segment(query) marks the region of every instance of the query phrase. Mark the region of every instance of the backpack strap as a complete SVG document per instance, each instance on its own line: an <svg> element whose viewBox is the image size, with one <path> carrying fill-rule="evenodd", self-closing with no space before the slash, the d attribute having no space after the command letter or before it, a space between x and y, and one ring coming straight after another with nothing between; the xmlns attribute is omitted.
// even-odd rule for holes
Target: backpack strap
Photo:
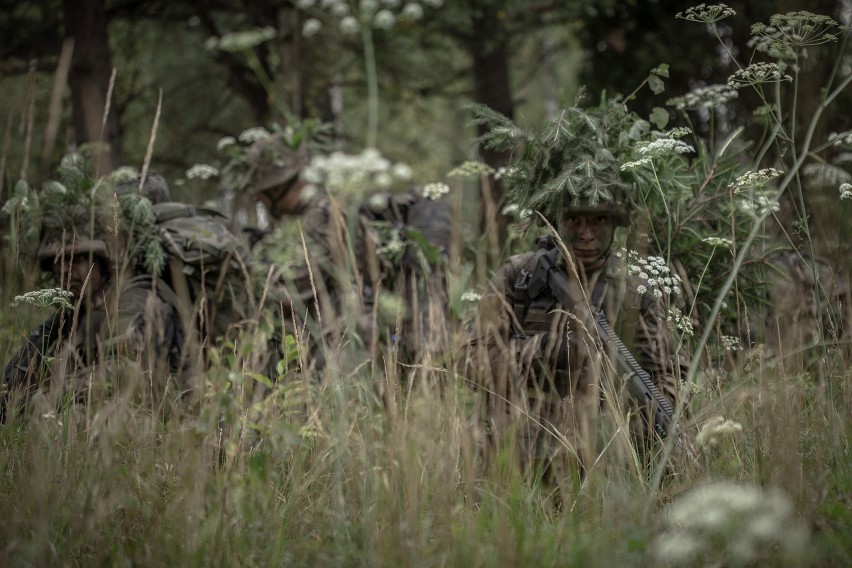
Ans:
<svg viewBox="0 0 852 568"><path fill-rule="evenodd" d="M154 207L157 214L156 223L162 223L179 218L187 218L197 216L201 216L218 217L227 219L226 215L214 209L186 204L182 204L173 202L167 202Z"/></svg>

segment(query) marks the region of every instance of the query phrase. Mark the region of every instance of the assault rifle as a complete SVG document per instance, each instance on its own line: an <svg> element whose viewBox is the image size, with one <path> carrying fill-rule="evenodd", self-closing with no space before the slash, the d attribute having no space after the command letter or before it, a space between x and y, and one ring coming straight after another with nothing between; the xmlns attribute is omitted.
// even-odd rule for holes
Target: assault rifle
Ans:
<svg viewBox="0 0 852 568"><path fill-rule="evenodd" d="M74 313L70 310L60 310L50 316L40 325L30 332L25 343L12 357L4 367L3 376L5 391L0 402L0 423L5 421L7 397L12 388L19 386L23 383L37 377L42 367L45 356L51 345L62 337L66 337L71 334Z"/></svg>
<svg viewBox="0 0 852 568"><path fill-rule="evenodd" d="M576 306L585 307L591 311L596 339L599 346L608 347L607 352L612 353L618 374L623 378L631 395L637 399L641 406L650 408L654 417L653 428L661 438L667 436L672 429L674 411L670 402L660 391L654 383L649 373L641 367L628 348L610 326L603 311L591 305L585 306L589 302L584 296L576 279L570 280L557 265L560 252L551 238L539 239L540 248L536 253L536 264L526 280L527 294L529 298L535 298L544 290L549 288L565 309L570 310Z"/></svg>

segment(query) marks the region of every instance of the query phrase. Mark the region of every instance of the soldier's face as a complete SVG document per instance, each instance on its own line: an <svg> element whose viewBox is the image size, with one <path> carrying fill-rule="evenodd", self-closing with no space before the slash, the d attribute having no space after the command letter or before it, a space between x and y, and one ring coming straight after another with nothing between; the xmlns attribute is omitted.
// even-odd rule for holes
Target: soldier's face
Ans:
<svg viewBox="0 0 852 568"><path fill-rule="evenodd" d="M62 287L73 294L75 299L81 298L83 293L83 286L88 277L88 283L85 288L89 291L96 291L100 289L105 281L106 277L101 260L88 254L77 254L54 263L53 272Z"/></svg>
<svg viewBox="0 0 852 568"><path fill-rule="evenodd" d="M565 215L562 220L562 236L567 245L571 247L575 258L584 266L587 271L600 268L606 261L606 255L611 245L615 227L612 217L607 215Z"/></svg>

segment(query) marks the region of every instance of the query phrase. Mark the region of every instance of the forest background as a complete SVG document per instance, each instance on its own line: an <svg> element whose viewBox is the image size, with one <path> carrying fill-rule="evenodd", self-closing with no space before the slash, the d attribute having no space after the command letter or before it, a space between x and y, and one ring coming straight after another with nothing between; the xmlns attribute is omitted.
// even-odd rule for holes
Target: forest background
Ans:
<svg viewBox="0 0 852 568"><path fill-rule="evenodd" d="M416 183L448 181L446 174L465 161L483 161L497 171L510 155L478 145L468 103L482 103L524 125L538 125L573 103L583 87L589 104L606 95L630 95L629 108L648 119L664 108L670 127L684 125L671 99L709 85L722 84L752 52L750 26L778 14L804 9L849 24L850 2L797 0L730 2L736 13L711 27L674 18L692 4L663 0L654 2L514 0L376 1L391 17L352 27L359 3L327 0L182 2L81 0L16 2L0 1L1 202L13 199L19 178L35 187L53 177L61 155L88 142L108 141L99 161L103 173L125 164L141 169L146 160L170 181L177 199L197 203L223 198L218 183L187 179L187 170L200 163L221 166L216 142L252 127L313 118L332 124L339 148L354 153L373 145L392 161L411 165ZM244 457L222 471L206 471L192 483L187 466L206 462L203 451L185 458L190 435L182 431L156 432L168 441L154 451L129 417L101 437L37 424L27 436L4 433L7 526L3 556L56 563L127 559L157 564L158 551L174 561L248 563L283 557L299 562L364 558L366 564L399 561L489 564L519 562L561 564L565 557L603 564L615 558L641 564L652 553L665 560L665 522L645 525L650 510L666 505L673 495L629 483L584 488L572 514L554 514L535 491L513 478L478 480L480 490L440 488L443 475L466 478L472 458L465 453L462 430L451 407L430 414L422 408L408 416L410 429L392 434L436 461L424 470L422 458L391 448L376 458L366 438L344 451L331 444L332 462L290 452L292 440L275 442L288 448L286 473L271 471L275 452ZM721 404L752 433L728 440L706 464L708 475L689 478L678 490L721 478L784 490L796 508L792 515L775 493L758 494L777 524L775 535L757 543L745 562L804 562L800 553L783 547L784 529L799 538L802 521L816 549L812 560L851 561L847 528L852 527L847 378L836 391L804 372L786 376L783 390L764 411L748 391L777 388L744 372L752 381L714 390L717 407ZM769 232L795 238L848 274L850 245L849 201L838 201L838 185L803 181L799 193L786 192ZM835 42L811 47L797 70L797 102L792 120L805 126L818 113L813 132L797 131L795 145L807 134L820 141L852 129L852 91L845 89L823 110L824 88L835 72L846 78L852 70L849 54ZM40 314L10 307L14 294L34 288L38 276L12 254L3 255L1 344L10 350ZM758 97L745 91L716 109L690 114L696 137L723 139L742 126L749 137L758 139L763 126L752 113ZM473 206L461 220L466 237L476 241L486 223L478 206L482 184L475 180L456 187ZM444 462L446 448L408 437L431 418L459 455L459 463ZM316 488L321 473L333 477L360 466L363 483L338 480ZM101 453L99 458L71 457L77 443ZM830 166L838 156L830 144L814 153ZM96 482L98 470L128 492L104 488ZM114 537L97 535L106 521L120 524ZM801 422L791 427L780 419L788 412L801 412ZM46 487L69 473L83 483L77 492L68 480ZM314 515L293 510L296 495ZM501 202L500 180L490 179L496 201ZM797 455L798 473L780 462ZM106 441L124 440L124 448L110 451ZM457 522L435 527L436 520L456 515ZM601 531L600 520L614 515L616 522ZM730 541L705 527L696 533ZM78 505L92 514L87 520L74 510ZM823 453L805 455L815 442Z"/></svg>

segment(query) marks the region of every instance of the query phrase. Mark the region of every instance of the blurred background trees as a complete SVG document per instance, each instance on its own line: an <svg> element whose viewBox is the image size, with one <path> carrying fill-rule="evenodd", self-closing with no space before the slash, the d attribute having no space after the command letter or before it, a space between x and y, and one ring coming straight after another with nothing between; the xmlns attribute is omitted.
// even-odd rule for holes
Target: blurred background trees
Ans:
<svg viewBox="0 0 852 568"><path fill-rule="evenodd" d="M37 184L52 175L60 155L85 143L107 143L96 148L102 171L122 165L142 166L160 97L163 101L152 165L174 183L177 196L194 202L210 198L216 187L179 186L186 170L194 164L216 162L216 141L252 126L310 117L333 123L339 147L357 150L366 145L371 119L377 123L376 146L392 160L410 163L419 182L439 181L454 165L473 158L499 169L509 156L476 148L465 103L482 102L522 123L537 123L573 102L582 85L594 103L602 92L631 94L661 62L670 66L663 93L644 87L636 91L630 106L646 117L657 106L677 117L666 101L698 87L722 83L735 69L730 55L748 61L749 25L779 12L804 9L848 21L840 0L747 0L727 3L738 13L720 23L719 30L727 49L720 49L707 27L674 18L689 5L671 0L640 2L609 0L560 1L556 0L220 0L214 1L62 0L1 1L0 11L0 117L3 139L0 175L4 202L20 177ZM831 44L810 51L802 84L808 94L799 101L798 112L805 118L820 98L818 90L832 70ZM727 106L727 114L715 116L715 128L731 130L740 124L758 133L762 125L746 111L746 94ZM820 124L822 135L850 129L849 93ZM816 187L804 196L810 212L823 209L826 198L835 199L836 187ZM698 113L693 123L699 134L709 129L710 115ZM792 222L803 214L793 202L784 209ZM375 116L371 118L371 77L374 81ZM503 191L492 179L498 203ZM370 69L368 52L373 52L375 71Z"/></svg>

